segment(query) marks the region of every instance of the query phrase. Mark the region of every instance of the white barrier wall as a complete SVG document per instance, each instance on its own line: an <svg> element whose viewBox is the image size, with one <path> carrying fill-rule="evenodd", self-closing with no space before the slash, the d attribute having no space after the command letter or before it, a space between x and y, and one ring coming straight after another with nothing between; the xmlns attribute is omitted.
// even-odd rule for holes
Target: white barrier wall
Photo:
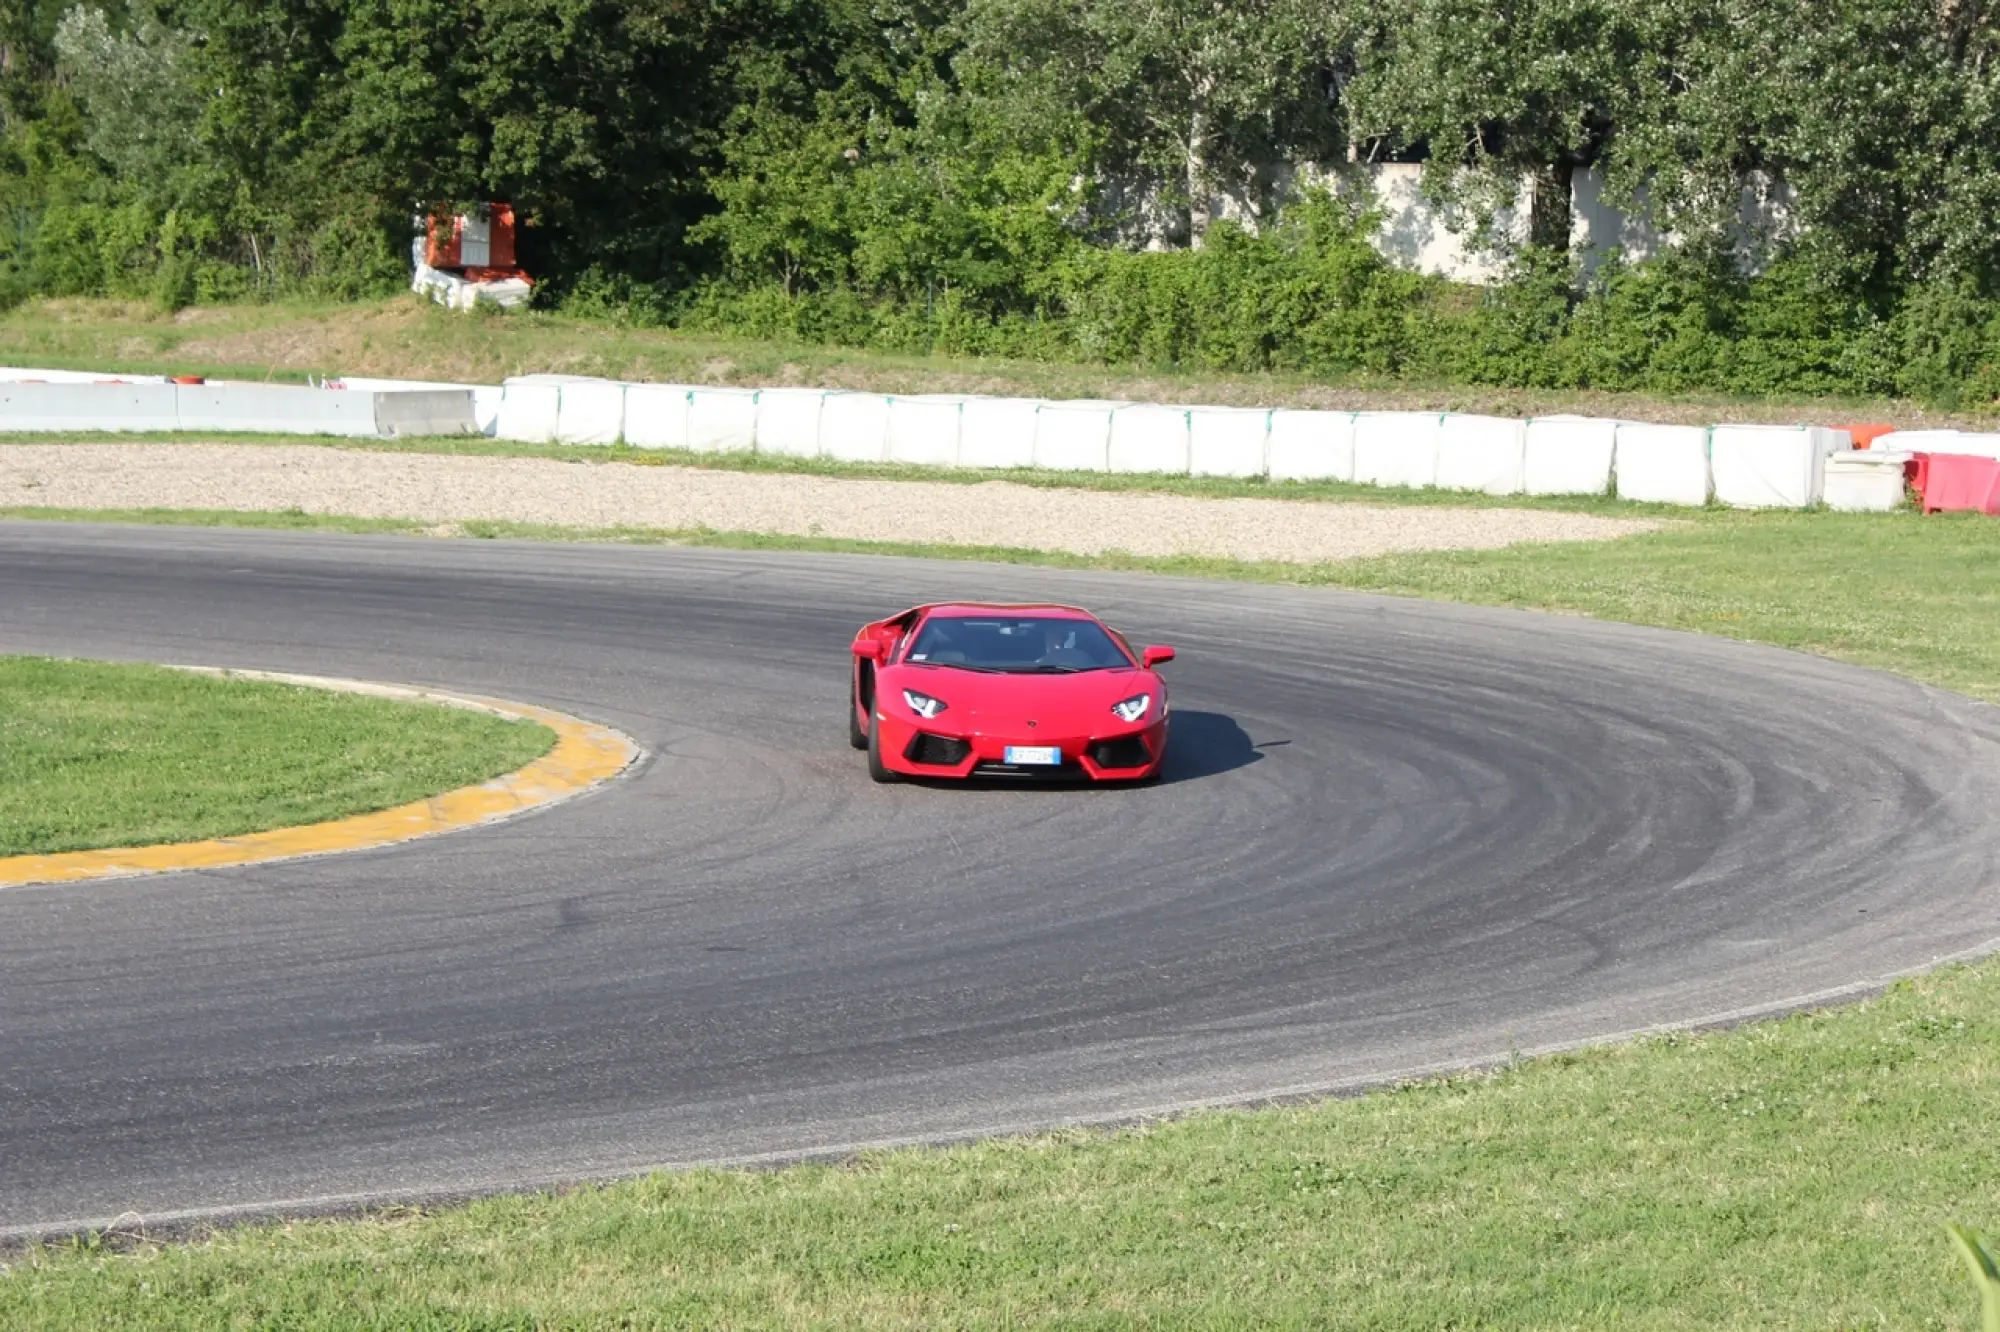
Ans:
<svg viewBox="0 0 2000 1332"><path fill-rule="evenodd" d="M1264 409L1194 408L1189 410L1189 473L1200 476L1254 477L1267 473L1267 451L1271 411Z"/></svg>
<svg viewBox="0 0 2000 1332"><path fill-rule="evenodd" d="M1956 447L1963 436L1963 432L1949 429L1892 431L1877 437L1869 447L1893 451L1954 453L1961 451Z"/></svg>
<svg viewBox="0 0 2000 1332"><path fill-rule="evenodd" d="M757 393L754 449L759 453L791 457L819 457L820 416L823 401L828 395L825 390L790 388L762 389Z"/></svg>
<svg viewBox="0 0 2000 1332"><path fill-rule="evenodd" d="M627 386L616 381L580 380L558 385L556 442L583 445L609 445L618 443L623 437Z"/></svg>
<svg viewBox="0 0 2000 1332"><path fill-rule="evenodd" d="M1710 498L1709 431L1707 427L1621 423L1615 431L1614 469L1617 495L1624 499L1689 506L1704 506Z"/></svg>
<svg viewBox="0 0 2000 1332"><path fill-rule="evenodd" d="M210 384L176 386L176 410L181 431L288 433L373 436L377 433L372 395L299 387L271 385Z"/></svg>
<svg viewBox="0 0 2000 1332"><path fill-rule="evenodd" d="M1924 431L1896 431L1877 437L1871 448L1896 451L1949 453L2000 459L2000 433L1980 433L1951 430L1928 430Z"/></svg>
<svg viewBox="0 0 2000 1332"><path fill-rule="evenodd" d="M1527 422L1524 462L1524 492L1532 495L1602 494L1610 487L1618 421L1567 416L1535 418Z"/></svg>
<svg viewBox="0 0 2000 1332"><path fill-rule="evenodd" d="M557 436L561 387L554 383L510 380L505 385L496 421L496 434L499 439L543 443L552 441Z"/></svg>
<svg viewBox="0 0 2000 1332"><path fill-rule="evenodd" d="M112 372L82 371L12 367L0 367L0 383L83 384L163 384L168 382L167 376L131 374Z"/></svg>
<svg viewBox="0 0 2000 1332"><path fill-rule="evenodd" d="M749 452L755 446L757 395L755 390L736 388L716 388L697 386L689 391L688 402L687 449L696 452Z"/></svg>
<svg viewBox="0 0 2000 1332"><path fill-rule="evenodd" d="M1442 489L1505 495L1521 493L1524 483L1526 423L1518 420L1472 415L1446 415L1440 424L1435 484Z"/></svg>
<svg viewBox="0 0 2000 1332"><path fill-rule="evenodd" d="M473 428L471 394L463 389L401 389L383 392L266 384L211 383L198 385L71 381L60 383L0 380L0 432L124 432L267 433L356 437L391 437L418 434L466 433Z"/></svg>
<svg viewBox="0 0 2000 1332"><path fill-rule="evenodd" d="M1162 474L1187 474L1190 465L1189 414L1186 408L1151 404L1124 404L1112 410L1106 470L1116 473Z"/></svg>
<svg viewBox="0 0 2000 1332"><path fill-rule="evenodd" d="M858 462L882 462L887 460L888 400L883 395L857 392L829 392L823 400L820 415L820 456L841 461Z"/></svg>
<svg viewBox="0 0 2000 1332"><path fill-rule="evenodd" d="M1836 451L1826 458L1823 465L1822 501L1828 508L1838 511L1890 511L1902 504L1905 497L1905 466L1913 455L1900 451L1871 448L1863 451Z"/></svg>
<svg viewBox="0 0 2000 1332"><path fill-rule="evenodd" d="M502 386L478 386L473 388L473 411L476 431L489 437L497 434L499 413L505 390Z"/></svg>
<svg viewBox="0 0 2000 1332"><path fill-rule="evenodd" d="M1496 494L1602 494L1613 484L1625 499L1696 506L1713 499L1737 507L1808 507L1823 497L1828 457L1850 445L1848 432L1808 426L1668 426L1568 416L1529 420L1420 412L1346 412L925 395L898 396L801 388L752 389L628 383L562 375L519 375L496 387L378 379L332 381L324 388L261 384L139 382L83 372L0 369L0 431L270 432L370 436L486 428L503 439L711 451L750 450L781 456L926 465L1234 476L1458 489ZM1879 436L1875 449L2000 456L2000 432L1916 431ZM1845 471L1868 471L1850 457Z"/></svg>
<svg viewBox="0 0 2000 1332"><path fill-rule="evenodd" d="M1034 467L1052 470L1104 472L1108 470L1108 450L1112 415L1116 409L1128 404L1102 400L1072 400L1040 403L1036 414L1033 459Z"/></svg>
<svg viewBox="0 0 2000 1332"><path fill-rule="evenodd" d="M179 427L176 386L169 384L88 384L71 381L67 383L0 383L0 431L20 432L93 431L176 431Z"/></svg>
<svg viewBox="0 0 2000 1332"><path fill-rule="evenodd" d="M1716 499L1733 507L1802 507L1817 503L1822 494L1825 457L1850 443L1848 432L1809 427L1748 425L1714 427L1711 433L1711 465Z"/></svg>
<svg viewBox="0 0 2000 1332"><path fill-rule="evenodd" d="M1365 412L1356 415L1354 423L1354 479L1357 483L1399 487L1418 488L1435 485L1442 415L1437 413Z"/></svg>
<svg viewBox="0 0 2000 1332"><path fill-rule="evenodd" d="M1353 482L1355 466L1355 413L1279 409L1271 413L1268 450L1268 476L1274 480Z"/></svg>
<svg viewBox="0 0 2000 1332"><path fill-rule="evenodd" d="M960 416L959 466L971 468L1026 468L1032 466L1037 414L1041 403L1033 399L976 397L965 399Z"/></svg>
<svg viewBox="0 0 2000 1332"><path fill-rule="evenodd" d="M477 433L473 394L468 390L447 388L366 393L373 403L376 432L381 437L418 437Z"/></svg>
<svg viewBox="0 0 2000 1332"><path fill-rule="evenodd" d="M963 399L954 396L923 395L919 396L890 396L886 429L888 458L893 462L915 465L954 466L958 462L960 427Z"/></svg>
<svg viewBox="0 0 2000 1332"><path fill-rule="evenodd" d="M635 447L663 449L684 449L688 447L688 415L691 390L685 386L660 384L628 384L624 393L624 442Z"/></svg>
<svg viewBox="0 0 2000 1332"><path fill-rule="evenodd" d="M496 432L498 414L504 391L503 385L477 385L432 381L410 381L370 377L343 376L326 382L326 387L360 392L389 393L428 391L463 391L471 394L475 432L491 436ZM0 371L0 377L4 377L6 371Z"/></svg>

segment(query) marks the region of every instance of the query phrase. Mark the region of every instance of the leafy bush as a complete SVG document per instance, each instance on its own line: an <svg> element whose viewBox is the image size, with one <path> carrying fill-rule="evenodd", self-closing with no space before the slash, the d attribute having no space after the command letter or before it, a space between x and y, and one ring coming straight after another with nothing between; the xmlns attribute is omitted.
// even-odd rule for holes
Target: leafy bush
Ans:
<svg viewBox="0 0 2000 1332"><path fill-rule="evenodd" d="M578 0L118 4L23 0L0 11L0 302L40 293L186 302L383 293L405 282L410 216L441 201L506 198L520 207L522 260L538 278L537 299L603 318L910 351L1536 386L1746 393L1895 393L1972 406L2000 400L2000 82L2000 31L1978 5L1880 0L1581 0L1346 0L1301 8L1284 0L973 0L942 6L815 0L689 0L672 11ZM1483 292L1394 269L1378 256L1364 200L1295 188L1322 164L1386 154L1425 163L1425 192L1483 226L1533 186L1507 280ZM1627 203L1640 193L1682 246L1641 264L1612 257L1588 275L1569 246L1571 183L1587 168Z"/></svg>

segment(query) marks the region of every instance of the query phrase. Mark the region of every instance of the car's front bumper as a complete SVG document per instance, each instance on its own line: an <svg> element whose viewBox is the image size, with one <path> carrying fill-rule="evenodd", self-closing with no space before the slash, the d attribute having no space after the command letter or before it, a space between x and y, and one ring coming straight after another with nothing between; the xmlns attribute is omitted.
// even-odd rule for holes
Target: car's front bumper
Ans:
<svg viewBox="0 0 2000 1332"><path fill-rule="evenodd" d="M1032 731L1021 734L994 734L894 716L877 715L883 766L905 776L951 779L980 778L1042 780L1128 781L1149 778L1158 772L1166 750L1168 723L1165 717L1146 725L1110 726L1095 734L1045 735ZM1059 748L1063 760L1059 765L1007 765L1007 747Z"/></svg>

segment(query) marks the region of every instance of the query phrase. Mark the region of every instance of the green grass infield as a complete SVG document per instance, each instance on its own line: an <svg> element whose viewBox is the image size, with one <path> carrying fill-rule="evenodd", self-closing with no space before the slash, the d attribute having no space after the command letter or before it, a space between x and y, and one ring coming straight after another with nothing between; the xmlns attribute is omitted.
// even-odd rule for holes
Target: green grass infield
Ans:
<svg viewBox="0 0 2000 1332"><path fill-rule="evenodd" d="M158 667L29 657L0 657L0 857L199 840L316 822L394 806L486 780L524 765L552 749L556 736L545 726L453 708L278 683L221 679Z"/></svg>
<svg viewBox="0 0 2000 1332"><path fill-rule="evenodd" d="M873 1153L844 1164L662 1174L623 1183L351 1218L241 1227L171 1244L120 1234L0 1253L0 1326L198 1328L1109 1327L1562 1328L1975 1328L1979 1302L1944 1229L1951 1220L2000 1231L2000 962L1942 968L1864 1003L1716 1032L1653 1037L1340 1099L954 1147ZM2000 701L2000 523L1973 517L1724 513L1617 541L1388 557L1310 568L869 545L724 533L588 532L467 525L469 535L878 551L1290 581L1579 613L1762 641L1881 667ZM337 529L344 521L296 515L180 515L180 520Z"/></svg>

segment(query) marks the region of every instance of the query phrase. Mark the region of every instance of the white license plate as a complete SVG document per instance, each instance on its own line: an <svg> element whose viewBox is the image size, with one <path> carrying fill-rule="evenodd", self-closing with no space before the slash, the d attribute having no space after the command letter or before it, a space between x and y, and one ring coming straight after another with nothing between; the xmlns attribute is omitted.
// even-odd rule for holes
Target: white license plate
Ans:
<svg viewBox="0 0 2000 1332"><path fill-rule="evenodd" d="M1006 764L1014 766L1047 765L1060 765L1062 758L1060 747L1040 747L1006 746L1004 752L1004 760Z"/></svg>

